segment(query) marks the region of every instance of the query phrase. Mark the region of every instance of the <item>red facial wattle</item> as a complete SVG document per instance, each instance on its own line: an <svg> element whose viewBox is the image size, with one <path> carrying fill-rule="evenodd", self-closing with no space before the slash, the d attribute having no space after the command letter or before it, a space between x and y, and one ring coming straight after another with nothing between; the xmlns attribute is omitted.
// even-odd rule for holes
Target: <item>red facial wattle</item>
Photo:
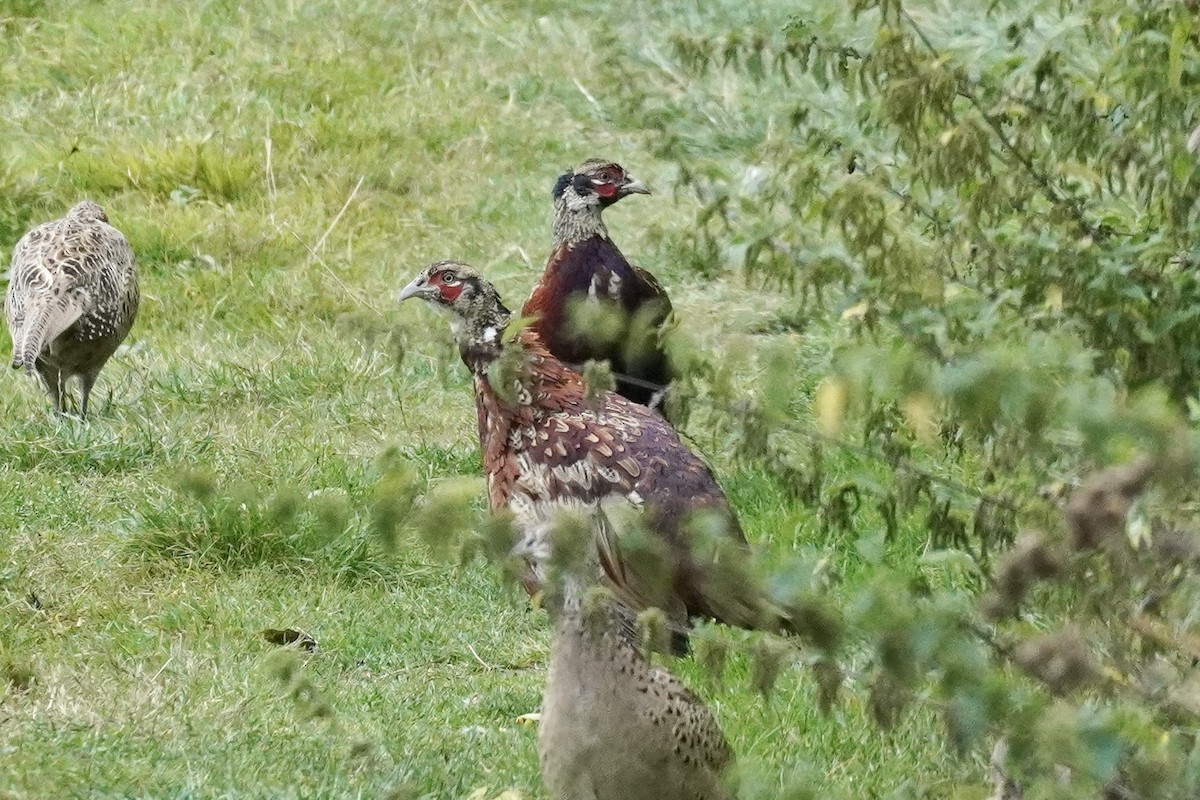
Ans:
<svg viewBox="0 0 1200 800"><path fill-rule="evenodd" d="M601 197L608 198L614 196L617 192L617 187L611 183L603 183L595 186L595 192Z"/></svg>
<svg viewBox="0 0 1200 800"><path fill-rule="evenodd" d="M441 274L434 274L429 278L429 283L438 289L441 299L447 303L453 303L461 293L463 286L461 282L457 281L451 284L445 283Z"/></svg>

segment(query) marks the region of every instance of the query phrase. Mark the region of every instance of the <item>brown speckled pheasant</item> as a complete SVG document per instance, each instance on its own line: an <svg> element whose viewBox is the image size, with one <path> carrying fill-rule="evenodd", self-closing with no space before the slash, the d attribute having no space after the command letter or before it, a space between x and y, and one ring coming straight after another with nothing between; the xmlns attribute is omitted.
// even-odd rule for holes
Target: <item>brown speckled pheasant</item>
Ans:
<svg viewBox="0 0 1200 800"><path fill-rule="evenodd" d="M649 661L624 635L630 613L605 592L588 592L595 569L595 558L585 557L581 566L590 567L584 575L568 567L559 581L558 605L547 605L556 620L539 728L538 747L543 780L553 800L730 800L734 797L719 778L733 760L732 751L710 710L674 675ZM612 535L606 530L597 533L602 539Z"/></svg>
<svg viewBox="0 0 1200 800"><path fill-rule="evenodd" d="M552 355L577 368L588 360L609 360L619 394L639 404L661 407L665 390L674 374L659 337L672 308L665 290L649 272L631 264L612 241L601 217L603 210L631 194L650 194L648 189L616 163L592 158L558 178L553 190L555 244L543 273L521 311L522 316L535 319L532 325ZM569 311L572 303L599 303L617 312L617 325L602 338L594 331L581 331L571 324Z"/></svg>
<svg viewBox="0 0 1200 800"><path fill-rule="evenodd" d="M725 565L745 550L745 539L723 493L707 466L687 447L662 415L612 392L602 392L590 399L582 378L547 351L533 328L522 329L511 342L505 339L510 315L491 283L465 264L444 260L428 266L397 295L400 300L416 297L449 314L460 353L474 377L480 443L492 510L509 509L528 553L548 552L551 522L565 509L598 518L632 509L666 551L667 574L663 580L646 579L643 564L624 561L619 550L607 550L599 560L610 587L631 608L659 607L681 631L685 616L705 616L743 627L785 628L776 611L768 611L758 586L722 580L714 568L721 540L700 543L693 532L694 512L708 512L723 525L717 536L737 545L725 550ZM533 591L545 577L536 568L548 558L533 558L527 588Z"/></svg>
<svg viewBox="0 0 1200 800"><path fill-rule="evenodd" d="M130 331L138 312L139 294L133 253L125 237L111 225L99 204L85 200L72 207L65 217L35 227L18 241L13 251L10 282L5 301L5 313L13 344L12 367L38 375L58 412L63 411L67 380L77 376L81 382L79 415L86 416L90 392L100 371Z"/></svg>

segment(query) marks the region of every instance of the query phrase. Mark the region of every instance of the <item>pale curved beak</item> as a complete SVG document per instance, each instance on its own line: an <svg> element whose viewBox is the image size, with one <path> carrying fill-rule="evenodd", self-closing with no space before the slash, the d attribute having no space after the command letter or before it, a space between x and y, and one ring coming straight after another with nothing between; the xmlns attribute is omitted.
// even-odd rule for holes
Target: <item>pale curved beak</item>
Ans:
<svg viewBox="0 0 1200 800"><path fill-rule="evenodd" d="M622 195L635 194L633 193L650 195L651 191L647 185L641 181L628 175L626 182L622 184L621 189Z"/></svg>
<svg viewBox="0 0 1200 800"><path fill-rule="evenodd" d="M430 292L423 275L419 275L397 293L396 297L397 303L415 297L422 297L427 296Z"/></svg>

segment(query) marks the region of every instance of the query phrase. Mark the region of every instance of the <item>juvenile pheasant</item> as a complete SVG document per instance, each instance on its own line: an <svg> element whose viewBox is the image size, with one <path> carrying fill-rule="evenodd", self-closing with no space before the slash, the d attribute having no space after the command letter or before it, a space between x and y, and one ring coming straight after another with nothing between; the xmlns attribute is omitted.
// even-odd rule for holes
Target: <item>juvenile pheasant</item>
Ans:
<svg viewBox="0 0 1200 800"><path fill-rule="evenodd" d="M688 616L706 616L745 628L784 628L784 620L767 611L759 588L746 581L730 581L719 571L745 554L745 539L721 489L709 470L659 414L609 391L589 399L582 377L548 352L534 329L524 328L509 342L505 330L511 316L492 285L466 264L443 260L428 266L397 295L400 301L417 296L449 314L459 350L474 379L478 428L492 511L507 509L512 513L526 553L535 553L526 583L532 593L545 580L537 565L547 562L551 522L564 510L601 518L633 509L665 552L666 574L647 577L644 564L623 559L619 549L603 552L599 561L610 588L630 608L661 607L681 631ZM718 540L701 542L692 530L697 512L708 512L719 524ZM733 548L721 547L720 537Z"/></svg>
<svg viewBox="0 0 1200 800"><path fill-rule="evenodd" d="M661 343L661 331L672 309L666 292L651 273L631 264L612 241L601 216L603 210L631 194L650 194L648 189L616 163L592 158L558 178L553 190L555 244L543 273L522 310L522 316L534 318L533 326L552 355L577 368L588 360L609 360L619 394L637 403L659 407L674 373ZM571 321L571 306L578 303L597 304L614 312L615 325L601 336L596 329L580 330Z"/></svg>
<svg viewBox="0 0 1200 800"><path fill-rule="evenodd" d="M99 204L85 200L72 207L65 217L34 227L17 242L12 255L11 277L5 301L5 313L13 344L12 367L37 375L48 392L57 412L63 411L67 380L78 375L81 385L79 415L86 416L90 392L102 367L130 332L140 304L134 255L125 237L111 225Z"/></svg>
<svg viewBox="0 0 1200 800"><path fill-rule="evenodd" d="M553 800L730 800L734 797L720 781L720 775L733 760L733 753L710 710L671 673L652 663L623 635L630 612L605 592L588 592L595 575L595 554L580 565L593 567L585 572L565 570L559 591L551 593L561 603L547 606L556 619L539 727L538 746L543 780Z"/></svg>

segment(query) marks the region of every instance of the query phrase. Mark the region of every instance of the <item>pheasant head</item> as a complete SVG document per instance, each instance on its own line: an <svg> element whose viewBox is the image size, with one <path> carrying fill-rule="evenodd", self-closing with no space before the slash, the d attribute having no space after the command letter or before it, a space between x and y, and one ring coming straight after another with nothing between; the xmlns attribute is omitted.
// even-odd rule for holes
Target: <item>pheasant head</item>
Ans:
<svg viewBox="0 0 1200 800"><path fill-rule="evenodd" d="M72 207L67 214L67 218L81 222L109 222L108 217L100 205L93 201L89 200L83 200Z"/></svg>
<svg viewBox="0 0 1200 800"><path fill-rule="evenodd" d="M558 178L552 193L554 202L554 234L559 243L572 244L594 235L608 236L601 218L601 211L629 194L651 194L647 186L629 174L617 163L601 159L590 159Z"/></svg>
<svg viewBox="0 0 1200 800"><path fill-rule="evenodd" d="M451 327L464 362L475 371L481 371L500 355L502 336L511 316L510 312L503 304L495 287L470 266L453 260L442 260L429 265L398 293L397 300L401 302L410 298L420 298L450 317Z"/></svg>

